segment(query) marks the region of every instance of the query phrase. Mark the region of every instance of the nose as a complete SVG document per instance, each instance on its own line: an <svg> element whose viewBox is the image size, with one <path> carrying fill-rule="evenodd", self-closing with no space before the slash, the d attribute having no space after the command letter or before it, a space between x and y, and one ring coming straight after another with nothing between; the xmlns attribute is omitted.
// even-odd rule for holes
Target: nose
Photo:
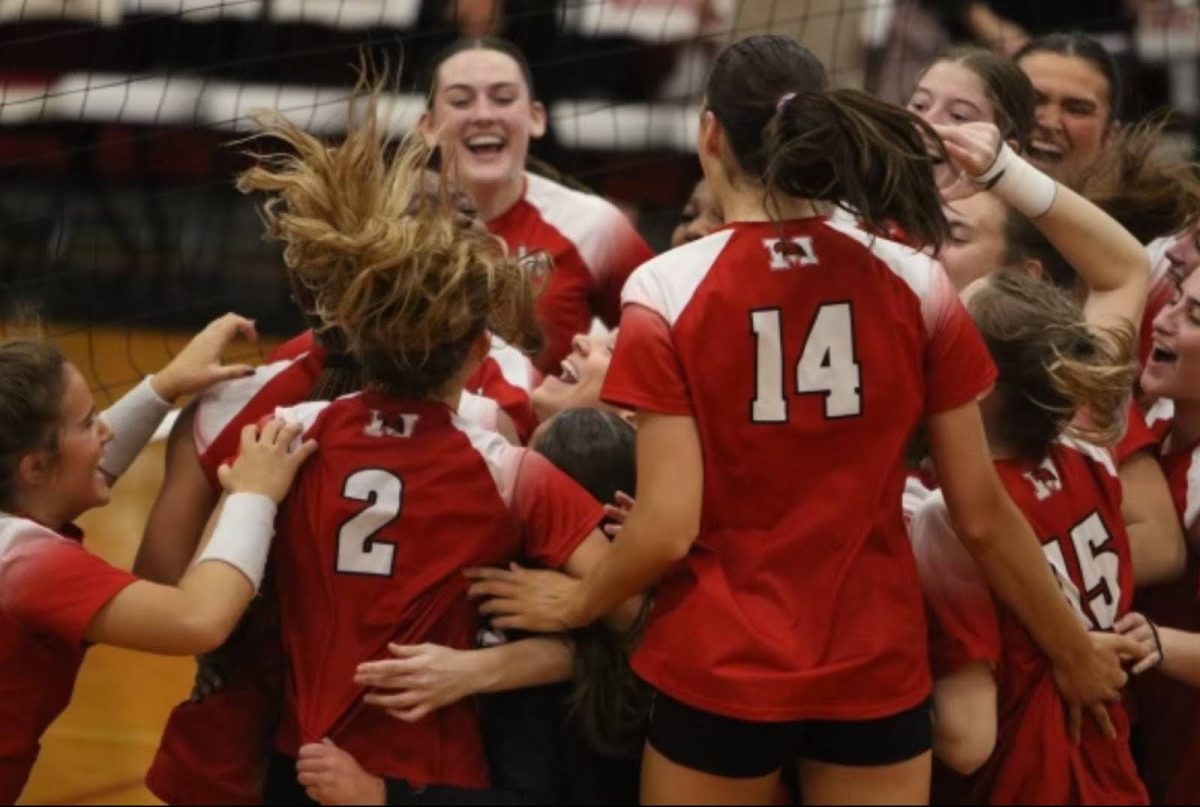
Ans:
<svg viewBox="0 0 1200 807"><path fill-rule="evenodd" d="M1061 115L1059 109L1055 104L1047 103L1037 105L1035 116L1035 120L1037 127L1053 132L1058 131L1061 127Z"/></svg>
<svg viewBox="0 0 1200 807"><path fill-rule="evenodd" d="M1172 301L1163 307L1155 317L1152 323L1152 334L1156 337L1163 337L1172 335L1175 330L1175 319L1176 315L1181 308L1183 300Z"/></svg>
<svg viewBox="0 0 1200 807"><path fill-rule="evenodd" d="M99 427L99 433L100 441L102 445L109 443L115 436L115 434L109 425L102 419L98 419Z"/></svg>

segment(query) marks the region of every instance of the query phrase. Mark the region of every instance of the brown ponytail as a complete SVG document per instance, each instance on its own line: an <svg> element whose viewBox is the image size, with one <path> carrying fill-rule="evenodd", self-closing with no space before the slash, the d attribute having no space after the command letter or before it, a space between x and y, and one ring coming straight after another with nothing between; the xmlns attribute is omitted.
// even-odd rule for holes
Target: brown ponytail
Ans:
<svg viewBox="0 0 1200 807"><path fill-rule="evenodd" d="M935 157L930 154L932 143L935 154L944 159L939 137L925 122L913 114L856 90L834 90L803 93L781 102L767 129L764 183L769 193L833 202L853 212L871 232L886 232L890 225L898 225L914 243L938 247L948 238L950 229L934 177Z"/></svg>
<svg viewBox="0 0 1200 807"><path fill-rule="evenodd" d="M1134 326L1098 332L1086 325L1080 306L1068 292L1019 272L1008 270L991 275L986 285L971 297L968 307L1000 372L995 392L999 402L999 414L989 427L1001 443L1027 458L1039 461L1055 438L1064 432L1099 445L1108 445L1119 439L1124 423L1125 409L1137 371L1133 360Z"/></svg>
<svg viewBox="0 0 1200 807"><path fill-rule="evenodd" d="M873 232L886 232L898 224L914 242L937 247L950 235L934 176L935 162L946 157L942 145L930 126L915 115L854 90L828 90L824 65L798 41L780 35L757 35L728 46L717 58L707 81L706 102L726 134L739 173L766 187L768 194L827 201L849 209Z"/></svg>

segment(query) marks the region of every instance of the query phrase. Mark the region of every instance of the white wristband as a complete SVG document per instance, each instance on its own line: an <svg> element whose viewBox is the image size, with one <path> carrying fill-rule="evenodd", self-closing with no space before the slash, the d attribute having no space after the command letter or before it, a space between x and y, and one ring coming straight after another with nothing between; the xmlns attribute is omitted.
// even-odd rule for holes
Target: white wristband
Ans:
<svg viewBox="0 0 1200 807"><path fill-rule="evenodd" d="M207 561L221 561L233 566L243 573L250 581L257 593L261 585L274 533L274 524L277 508L275 503L266 495L246 493L234 493L225 498L218 522L206 547L196 561L195 566Z"/></svg>
<svg viewBox="0 0 1200 807"><path fill-rule="evenodd" d="M171 404L160 397L155 391L151 383L151 376L147 378L98 416L113 431L114 437L105 447L100 467L107 473L115 477L121 476L134 461L171 409Z"/></svg>
<svg viewBox="0 0 1200 807"><path fill-rule="evenodd" d="M980 176L974 178L975 182L989 189L1003 201L1029 218L1037 218L1045 214L1053 204L1057 194L1058 182L1021 158L1007 143L1003 143L991 167Z"/></svg>

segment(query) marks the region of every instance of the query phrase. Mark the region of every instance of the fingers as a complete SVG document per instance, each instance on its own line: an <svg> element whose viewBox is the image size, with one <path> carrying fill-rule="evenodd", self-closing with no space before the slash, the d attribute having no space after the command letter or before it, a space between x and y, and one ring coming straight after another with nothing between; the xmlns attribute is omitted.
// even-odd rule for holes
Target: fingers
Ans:
<svg viewBox="0 0 1200 807"><path fill-rule="evenodd" d="M485 598L498 598L511 600L516 598L523 589L518 583L497 579L472 584L468 589L468 597L472 599Z"/></svg>
<svg viewBox="0 0 1200 807"><path fill-rule="evenodd" d="M1153 650L1146 655L1140 662L1133 667L1132 674L1136 676L1154 668L1162 662L1163 658L1159 650Z"/></svg>
<svg viewBox="0 0 1200 807"><path fill-rule="evenodd" d="M304 464L319 448L317 441L313 439L309 439L302 443L296 451L291 453L295 465L299 466Z"/></svg>
<svg viewBox="0 0 1200 807"><path fill-rule="evenodd" d="M258 444L268 446L274 445L280 433L286 425L284 421L277 419L272 419L262 426L259 435Z"/></svg>
<svg viewBox="0 0 1200 807"><path fill-rule="evenodd" d="M241 434L241 452L244 453L252 449L254 445L258 442L259 430L257 424L249 424L243 427Z"/></svg>
<svg viewBox="0 0 1200 807"><path fill-rule="evenodd" d="M1115 646L1118 653L1130 659L1140 659L1144 657L1149 650L1146 645L1128 636L1123 636L1114 634Z"/></svg>
<svg viewBox="0 0 1200 807"><path fill-rule="evenodd" d="M1069 704L1067 708L1067 724L1068 736L1073 744L1078 744L1081 738L1082 722L1082 707L1077 704Z"/></svg>
<svg viewBox="0 0 1200 807"><path fill-rule="evenodd" d="M232 483L231 477L232 471L228 463L224 463L219 466L217 473L218 480L222 487L223 488L228 488Z"/></svg>
<svg viewBox="0 0 1200 807"><path fill-rule="evenodd" d="M1117 736L1116 730L1112 722L1107 708L1102 704L1090 704L1088 708L1091 716L1107 739L1114 740Z"/></svg>
<svg viewBox="0 0 1200 807"><path fill-rule="evenodd" d="M379 693L369 693L363 697L363 702L369 705L390 710L406 710L422 704L427 703L431 700L429 692L415 690L408 690L400 692L387 694Z"/></svg>
<svg viewBox="0 0 1200 807"><path fill-rule="evenodd" d="M1129 612L1116 621L1113 629L1122 634L1126 634L1137 628L1146 624L1145 617L1137 612Z"/></svg>
<svg viewBox="0 0 1200 807"><path fill-rule="evenodd" d="M211 322L206 330L214 330L219 335L223 342L227 343L238 336L242 337L250 341L257 341L257 334L255 321L231 312Z"/></svg>
<svg viewBox="0 0 1200 807"><path fill-rule="evenodd" d="M396 719L409 723L414 723L420 720L426 716L432 711L432 707L426 703L411 709L403 710L389 709L386 713Z"/></svg>
<svg viewBox="0 0 1200 807"><path fill-rule="evenodd" d="M626 510L631 510L635 504L635 499L628 494L622 491L617 491L614 498L615 498L617 505Z"/></svg>

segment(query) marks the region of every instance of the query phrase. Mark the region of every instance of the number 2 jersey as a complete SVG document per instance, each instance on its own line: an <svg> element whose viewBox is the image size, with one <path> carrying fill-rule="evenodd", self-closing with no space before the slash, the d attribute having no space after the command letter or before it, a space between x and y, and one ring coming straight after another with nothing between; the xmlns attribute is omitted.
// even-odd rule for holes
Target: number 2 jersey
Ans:
<svg viewBox="0 0 1200 807"><path fill-rule="evenodd" d="M1123 704L1107 706L1118 737L1108 741L1091 720L1085 719L1079 745L1069 739L1064 706L1054 681L1052 663L1010 611L995 600L982 574L953 531L941 493L934 493L918 510L912 521L913 542L930 612L931 655L935 677L949 674L974 661L993 665L997 686L997 738L994 752L983 768L966 782L943 782L969 803L1010 804L1146 804L1148 799L1129 750L1130 722ZM1009 459L994 462L1005 488L1032 527L1066 599L1089 631L1111 631L1115 622L1129 611L1133 592L1131 548L1122 517L1120 483L1109 453L1092 445L1064 438L1053 444L1043 462Z"/></svg>
<svg viewBox="0 0 1200 807"><path fill-rule="evenodd" d="M302 423L321 448L301 472L278 517L274 556L288 669L281 727L275 748L294 758L301 744L328 736L372 773L422 784L486 787L487 775L473 704L467 700L443 708L411 725L361 702L364 690L353 682L355 670L363 661L389 657L387 643L412 644L429 642L460 649L473 648L478 625L474 604L466 597L465 567L503 564L521 557L551 568L560 567L602 519L602 508L577 484L539 455L511 445L498 435L472 427L439 402L408 401L365 391L330 403L312 403L278 411L281 418Z"/></svg>
<svg viewBox="0 0 1200 807"><path fill-rule="evenodd" d="M778 223L738 223L652 260L637 271L625 286L620 334L602 396L616 406L695 419L703 448L704 482L700 533L689 555L658 585L656 605L633 663L638 674L671 697L709 712L749 721L862 720L892 715L920 704L930 693L924 605L900 506L905 480L905 448L922 418L971 403L991 387L996 372L985 347L939 264L918 252L849 227L816 218Z"/></svg>

